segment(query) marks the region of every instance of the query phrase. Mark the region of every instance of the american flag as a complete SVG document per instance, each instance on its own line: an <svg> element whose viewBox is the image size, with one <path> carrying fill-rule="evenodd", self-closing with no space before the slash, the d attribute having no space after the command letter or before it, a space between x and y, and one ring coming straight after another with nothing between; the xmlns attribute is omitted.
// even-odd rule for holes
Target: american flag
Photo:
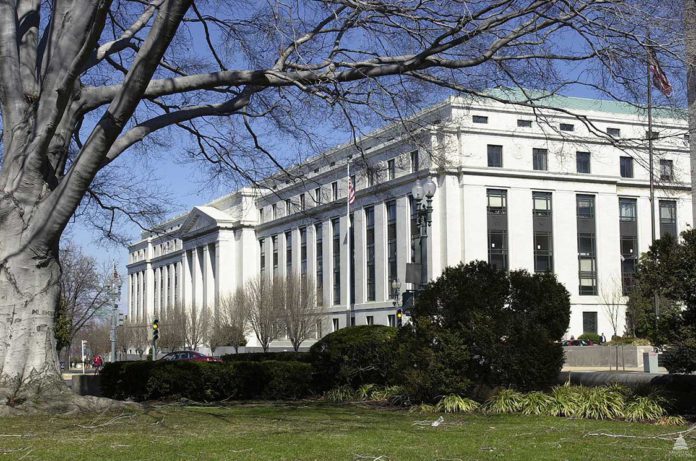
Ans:
<svg viewBox="0 0 696 461"><path fill-rule="evenodd" d="M352 179L349 176L348 181L348 204L350 204L354 203L355 199L355 190Z"/></svg>
<svg viewBox="0 0 696 461"><path fill-rule="evenodd" d="M672 87L666 75L662 69L653 50L649 47L648 49L649 69L652 74L653 78L653 84L666 96L671 96L672 92Z"/></svg>

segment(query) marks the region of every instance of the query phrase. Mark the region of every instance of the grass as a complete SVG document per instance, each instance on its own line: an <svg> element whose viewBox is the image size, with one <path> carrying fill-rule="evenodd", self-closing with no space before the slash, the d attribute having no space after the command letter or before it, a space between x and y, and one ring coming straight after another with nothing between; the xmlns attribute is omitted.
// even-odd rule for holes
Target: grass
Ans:
<svg viewBox="0 0 696 461"><path fill-rule="evenodd" d="M0 460L215 460L373 460L378 458L382 461L456 459L559 460L646 460L687 458L696 448L696 431L687 435L690 452L672 452L673 441L650 437L680 431L686 427L665 427L635 423L517 415L476 415L446 414L442 425L433 429L427 422L436 416L411 413L405 410L381 409L360 405L334 405L326 403L300 402L291 404L265 403L212 407L158 406L138 413L71 417L28 416L0 419ZM598 432L632 436L636 438L619 438L589 435Z"/></svg>

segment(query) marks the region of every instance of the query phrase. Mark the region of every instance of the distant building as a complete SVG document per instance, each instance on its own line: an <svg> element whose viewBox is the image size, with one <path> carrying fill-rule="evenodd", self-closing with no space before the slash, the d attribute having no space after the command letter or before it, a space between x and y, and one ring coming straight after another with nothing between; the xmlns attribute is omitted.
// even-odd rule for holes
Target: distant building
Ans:
<svg viewBox="0 0 696 461"><path fill-rule="evenodd" d="M427 248L429 278L436 278L446 266L484 259L502 268L554 272L571 294L572 314L567 336L590 332L612 334L606 303L621 303L619 334L623 333L625 293L632 285L637 257L648 249L651 240L646 117L630 106L613 102L554 96L544 103L583 116L582 120L560 111L538 110L486 100L472 101L455 97L422 112L405 123L389 126L359 140L360 154L354 144L337 147L292 170L294 181L280 174L267 179L260 189L244 188L162 224L156 233L147 233L129 247L129 318L142 321L177 304L198 308L204 305L214 307L220 298L260 273L281 275L293 270L316 277L320 301L328 313L319 335L354 324L395 324L395 310L389 289L392 279L405 280L406 263L412 261L415 229L411 189L417 179L432 178L437 184ZM690 164L686 121L657 110L654 127L656 188L654 205L656 233L677 235L691 224ZM351 205L353 246L350 256L346 244L346 159L352 154L356 201ZM351 257L351 302L348 310L346 264ZM288 348L288 341L278 340L271 347Z"/></svg>

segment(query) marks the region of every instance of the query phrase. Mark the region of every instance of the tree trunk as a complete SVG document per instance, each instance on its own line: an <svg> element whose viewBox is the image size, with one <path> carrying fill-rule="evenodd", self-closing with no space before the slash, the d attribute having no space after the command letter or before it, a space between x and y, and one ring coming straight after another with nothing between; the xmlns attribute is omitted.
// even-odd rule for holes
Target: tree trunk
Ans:
<svg viewBox="0 0 696 461"><path fill-rule="evenodd" d="M67 389L60 376L54 331L54 313L59 301L60 290L59 285L60 267L56 256L57 250L35 248L19 239L15 241L4 240L0 245L0 398L10 404L20 402L37 394L62 392ZM16 229L8 230L0 227L0 235L9 236L18 233Z"/></svg>

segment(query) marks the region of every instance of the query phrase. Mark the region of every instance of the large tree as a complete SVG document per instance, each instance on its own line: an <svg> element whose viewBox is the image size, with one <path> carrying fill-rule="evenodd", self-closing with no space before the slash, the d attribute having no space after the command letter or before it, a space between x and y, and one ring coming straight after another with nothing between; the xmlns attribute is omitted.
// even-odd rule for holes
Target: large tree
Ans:
<svg viewBox="0 0 696 461"><path fill-rule="evenodd" d="M434 93L422 89L430 84L476 96L488 87L523 86L554 92L570 84L589 86L609 96L634 101L633 91L644 84L646 34L650 24L653 43L668 54L677 41L656 27L675 18L673 2L582 0L333 0L288 2L161 0L1 0L0 5L0 101L2 112L2 143L0 185L0 398L13 386L13 395L51 388L46 381L60 385L54 343L54 312L59 302L59 243L62 232L77 210L108 218L98 227L111 234L113 221L122 213L133 219L147 216L146 196L132 181L119 188L110 187L121 155L151 139L164 143L158 132L175 128L192 135L193 147L186 153L211 163L214 173L234 171L247 183L265 172L263 166L281 166L256 133L271 128L311 146L320 147L309 119L314 116L354 130L356 118L368 104L376 115L400 117ZM527 93L522 103L544 105Z"/></svg>

